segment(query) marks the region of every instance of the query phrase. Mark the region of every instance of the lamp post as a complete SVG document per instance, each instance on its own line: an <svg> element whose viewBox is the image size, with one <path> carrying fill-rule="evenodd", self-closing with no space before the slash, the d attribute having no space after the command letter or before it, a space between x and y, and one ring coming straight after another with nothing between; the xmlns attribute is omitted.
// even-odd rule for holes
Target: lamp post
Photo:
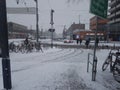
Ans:
<svg viewBox="0 0 120 90"><path fill-rule="evenodd" d="M38 7L38 0L34 0L36 3L36 41L38 44L39 38L39 25L38 24L39 20Z"/></svg>

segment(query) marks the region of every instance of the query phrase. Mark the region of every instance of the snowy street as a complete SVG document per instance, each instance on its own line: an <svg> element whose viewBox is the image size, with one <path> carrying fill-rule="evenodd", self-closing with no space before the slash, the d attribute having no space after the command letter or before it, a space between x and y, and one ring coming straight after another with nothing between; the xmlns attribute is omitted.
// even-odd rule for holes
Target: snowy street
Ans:
<svg viewBox="0 0 120 90"><path fill-rule="evenodd" d="M120 90L120 0L0 0L0 90Z"/></svg>
<svg viewBox="0 0 120 90"><path fill-rule="evenodd" d="M90 65L89 73L87 73L87 59L88 53L93 53L93 50L85 49L64 49L52 48L54 49L49 48L45 49L44 47L44 52L35 52L22 54L20 53L10 53L11 64L12 74L12 86L13 86L12 90L120 90L120 84L114 80L114 79L111 72L110 74L109 68L104 72L102 72L101 68L104 61L107 56L109 50L97 50L96 55L97 53L98 61L97 74L96 81L91 81L91 71L92 67ZM2 70L1 61L0 64L0 90L4 90L3 89ZM92 56L89 60L93 60ZM101 56L102 54L102 58Z"/></svg>

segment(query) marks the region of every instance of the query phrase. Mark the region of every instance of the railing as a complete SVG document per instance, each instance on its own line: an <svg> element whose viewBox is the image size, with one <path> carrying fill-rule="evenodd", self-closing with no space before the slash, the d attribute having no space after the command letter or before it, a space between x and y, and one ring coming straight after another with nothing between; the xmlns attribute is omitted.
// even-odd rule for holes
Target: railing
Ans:
<svg viewBox="0 0 120 90"><path fill-rule="evenodd" d="M92 66L92 81L95 81L96 79L97 66L97 57L95 57L95 61L94 59L92 63L90 60L90 56L94 56L93 55L92 53L88 53L87 68L87 72L89 72L89 64L93 65Z"/></svg>

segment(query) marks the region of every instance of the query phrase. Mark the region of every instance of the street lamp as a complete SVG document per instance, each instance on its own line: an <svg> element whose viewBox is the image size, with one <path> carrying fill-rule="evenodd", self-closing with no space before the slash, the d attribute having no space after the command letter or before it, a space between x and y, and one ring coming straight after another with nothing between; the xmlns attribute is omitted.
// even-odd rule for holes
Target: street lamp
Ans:
<svg viewBox="0 0 120 90"><path fill-rule="evenodd" d="M39 36L39 28L38 24L39 20L38 7L38 0L34 0L36 3L36 42L38 42Z"/></svg>

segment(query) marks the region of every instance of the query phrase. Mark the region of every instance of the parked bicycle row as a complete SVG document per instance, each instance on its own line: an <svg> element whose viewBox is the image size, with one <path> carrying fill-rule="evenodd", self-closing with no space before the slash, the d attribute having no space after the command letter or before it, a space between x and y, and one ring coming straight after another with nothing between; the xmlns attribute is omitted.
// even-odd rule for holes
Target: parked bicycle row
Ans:
<svg viewBox="0 0 120 90"><path fill-rule="evenodd" d="M21 42L16 44L16 42L13 42L9 43L9 52L13 52L18 53L18 52L25 53L29 53L33 51L37 51L41 50L43 52L40 41L39 43L37 43L29 41L28 42L24 41Z"/></svg>

